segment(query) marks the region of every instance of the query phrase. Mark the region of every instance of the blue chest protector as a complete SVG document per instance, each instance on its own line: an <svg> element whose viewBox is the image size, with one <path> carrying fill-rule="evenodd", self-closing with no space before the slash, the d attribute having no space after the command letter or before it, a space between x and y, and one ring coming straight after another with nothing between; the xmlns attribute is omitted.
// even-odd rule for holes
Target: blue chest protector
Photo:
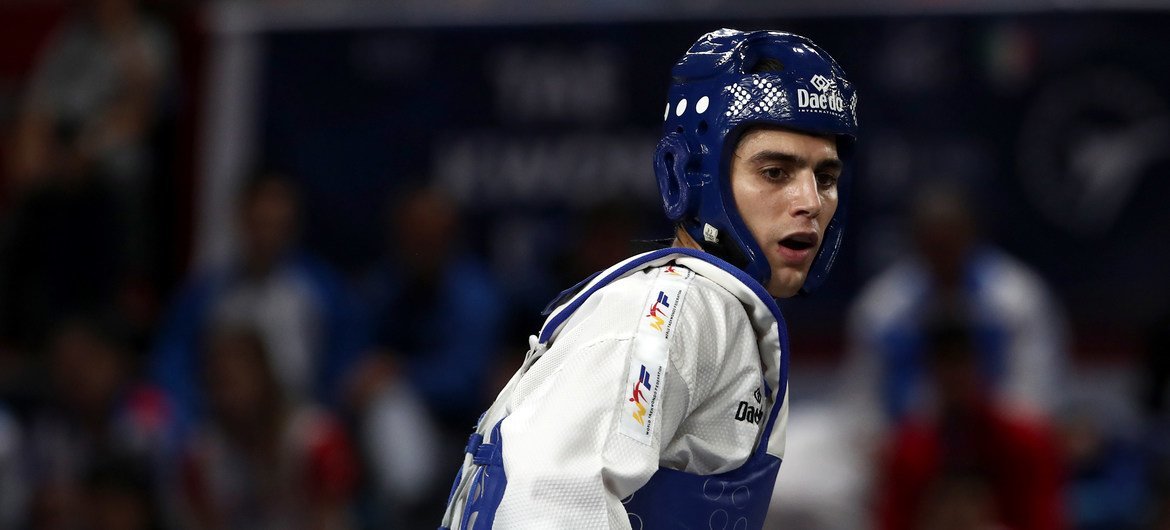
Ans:
<svg viewBox="0 0 1170 530"><path fill-rule="evenodd" d="M757 447L745 463L737 469L714 475L697 475L666 468L659 468L650 481L624 501L633 530L675 529L730 530L762 529L767 514L781 459L766 452L768 436L771 432L779 405L772 407L772 416Z"/></svg>
<svg viewBox="0 0 1170 530"><path fill-rule="evenodd" d="M616 279L666 257L682 255L699 259L722 269L750 288L777 320L781 354L778 391L757 445L743 465L736 469L715 475L698 475L661 467L645 485L623 501L634 530L676 529L745 530L762 528L782 459L766 451L784 400L787 388L788 344L786 325L776 304L759 283L728 263L705 252L680 248L668 248L642 255L609 272L578 295L573 295L597 276L591 277L563 293L549 307L555 307L571 296L573 300L546 323L539 337L540 343L547 344L559 327L595 292ZM492 429L488 444L480 434L473 434L467 448L475 466L461 520L461 528L490 528L497 508L503 497L506 481L502 458L501 419ZM462 469L452 490L452 501L460 483ZM774 390L765 382L766 396L773 398Z"/></svg>

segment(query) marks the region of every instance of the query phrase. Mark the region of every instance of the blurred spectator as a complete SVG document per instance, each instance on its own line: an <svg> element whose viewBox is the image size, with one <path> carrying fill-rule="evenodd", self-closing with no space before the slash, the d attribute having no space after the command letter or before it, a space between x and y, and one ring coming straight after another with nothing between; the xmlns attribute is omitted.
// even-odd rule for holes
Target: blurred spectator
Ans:
<svg viewBox="0 0 1170 530"><path fill-rule="evenodd" d="M914 414L899 426L881 466L881 476L876 488L879 526L884 529L997 528L1037 530L1063 528L1063 491L1064 467L1055 437L1043 422L1016 413L991 399L979 361L974 332L967 325L948 317L928 326L924 338L922 358L935 394L934 411Z"/></svg>
<svg viewBox="0 0 1170 530"><path fill-rule="evenodd" d="M635 254L669 245L668 241L648 241L640 240L646 225L658 219L646 220L639 213L642 207L629 202L612 201L599 204L584 212L580 220L578 234L571 238L570 252L557 267L563 274L558 285L568 287Z"/></svg>
<svg viewBox="0 0 1170 530"><path fill-rule="evenodd" d="M486 267L461 247L459 240L459 213L456 205L436 190L422 189L405 194L392 210L391 227L388 234L389 259L372 273L365 290L375 329L375 345L385 359L400 366L403 375L423 398L441 426L462 439L486 407L485 397L494 390L483 388L500 346L499 337L504 312L503 301Z"/></svg>
<svg viewBox="0 0 1170 530"><path fill-rule="evenodd" d="M358 354L363 340L360 325L355 319L353 302L343 283L328 266L297 248L298 198L292 181L278 172L262 172L246 185L238 208L242 247L238 257L230 264L199 274L177 295L159 335L153 366L154 377L176 398L185 423L202 407L196 375L203 372L200 353L207 345L200 343L208 329L224 323L254 327L262 336L282 395L292 403L313 400L333 405L339 397L339 380Z"/></svg>
<svg viewBox="0 0 1170 530"><path fill-rule="evenodd" d="M777 487L777 494L799 490L794 496L809 500L797 507L828 523L824 527L858 526L866 513L866 499L881 492L873 486L879 441L884 439L892 428L937 403L929 372L927 331L936 315L949 315L971 331L974 360L988 399L1017 411L1046 417L1061 400L1059 387L1065 365L1065 323L1053 297L1038 276L1027 267L981 239L975 217L965 196L954 188L937 186L923 190L913 203L907 223L914 250L869 282L850 310L848 326L850 350L838 377L841 401L826 407L824 418L811 418L813 413L792 415L790 425L809 423L806 429L791 429L794 447L810 447L806 463L796 462ZM939 498L939 506L970 510L973 518L982 486L979 477L957 477L949 494ZM844 455L820 466L818 458L825 455Z"/></svg>
<svg viewBox="0 0 1170 530"><path fill-rule="evenodd" d="M1170 530L1170 494L1163 491L1162 496L1156 503L1155 502L1153 520L1149 527L1153 530Z"/></svg>
<svg viewBox="0 0 1170 530"><path fill-rule="evenodd" d="M1143 410L1150 419L1170 424L1170 308L1166 308L1156 322L1147 332L1147 337L1143 395L1141 397ZM1170 299L1165 301L1170 305Z"/></svg>
<svg viewBox="0 0 1170 530"><path fill-rule="evenodd" d="M160 530L168 527L162 515L157 482L149 471L144 469L135 460L113 460L97 463L90 471L85 482L85 497L82 528L96 530Z"/></svg>
<svg viewBox="0 0 1170 530"><path fill-rule="evenodd" d="M1148 500L1147 461L1136 442L1125 435L1127 431L1103 413L1093 411L1087 406L1081 406L1064 412L1059 424L1064 454L1068 457L1069 471L1067 510L1070 527L1080 530L1124 530L1141 528Z"/></svg>
<svg viewBox="0 0 1170 530"><path fill-rule="evenodd" d="M38 61L19 114L7 172L16 189L16 211L7 230L0 267L3 292L0 318L4 339L26 348L46 331L46 325L66 315L122 303L136 320L148 320L142 294L149 254L146 231L157 225L147 220L148 190L156 171L151 160L153 135L172 70L172 47L168 29L141 11L138 0L88 0L81 3L54 36Z"/></svg>
<svg viewBox="0 0 1170 530"><path fill-rule="evenodd" d="M39 61L31 81L18 127L17 148L13 154L10 172L18 185L29 185L67 173L93 173L124 185L141 184L149 168L148 137L155 122L168 77L172 74L173 50L169 31L156 20L143 14L138 0L85 0L51 40Z"/></svg>
<svg viewBox="0 0 1170 530"><path fill-rule="evenodd" d="M459 213L455 204L435 189L414 189L397 197L388 217L387 258L369 275L364 292L375 332L375 347L354 380L353 402L361 415L364 454L374 474L378 519L404 527L433 524L440 516L445 498L445 480L434 480L433 465L441 450L461 447L494 389L486 388L496 367L499 339L506 308L486 267L466 251L459 242Z"/></svg>
<svg viewBox="0 0 1170 530"><path fill-rule="evenodd" d="M8 220L8 231L0 245L0 341L5 361L0 378L0 395L25 402L45 382L36 376L43 371L43 360L37 356L55 323L71 315L97 311L116 306L126 271L124 225L116 198L105 184L94 179L79 178L75 181L55 181L24 197Z"/></svg>
<svg viewBox="0 0 1170 530"><path fill-rule="evenodd" d="M25 454L23 444L23 432L19 423L10 414L6 407L0 401L0 528L18 528L25 522L26 504L29 491L25 474Z"/></svg>
<svg viewBox="0 0 1170 530"><path fill-rule="evenodd" d="M925 530L945 528L951 530L995 530L1006 528L996 522L995 501L984 478L980 476L965 476L960 474L955 476L946 476L935 481L925 493L920 510L915 519L916 525L907 527ZM887 519L883 524L889 524Z"/></svg>
<svg viewBox="0 0 1170 530"><path fill-rule="evenodd" d="M184 507L193 524L208 529L328 529L349 527L350 507L356 482L357 469L351 447L339 422L322 409L290 401L270 363L272 359L259 330L236 327L221 327L212 332L204 358L204 386L210 401L210 418L196 432L183 466Z"/></svg>
<svg viewBox="0 0 1170 530"><path fill-rule="evenodd" d="M526 224L543 226L540 236L522 247L541 255L537 258L512 256L519 261L527 260L527 265L497 260L492 266L497 270L508 270L509 274L495 274L499 288L508 302L501 337L515 341L534 333L544 323L543 313L557 293L633 255L669 246L673 239L652 239L670 232L670 226L644 204L626 198L599 202L582 211L564 210L558 219ZM510 380L524 359L526 348L504 348L489 382L491 388L500 389Z"/></svg>
<svg viewBox="0 0 1170 530"><path fill-rule="evenodd" d="M1148 331L1147 338L1145 366L1140 369L1144 379L1141 399L1147 425L1146 446L1150 459L1149 472L1154 503L1153 510L1154 523L1151 528L1170 530L1170 306L1165 306Z"/></svg>
<svg viewBox="0 0 1170 530"><path fill-rule="evenodd" d="M919 404L930 404L924 360L924 328L930 315L950 314L972 327L977 366L991 390L990 397L1034 413L1050 414L1060 401L1060 385L1066 357L1066 328L1060 309L1041 279L1023 264L980 240L975 218L965 197L955 190L940 188L926 191L915 202L910 223L916 250L871 281L851 309L849 327L851 350L843 385L857 411L857 420L879 430L906 418Z"/></svg>
<svg viewBox="0 0 1170 530"><path fill-rule="evenodd" d="M31 526L38 528L80 528L85 524L85 497L87 475L99 464L110 459L134 463L150 475L149 480L162 480L173 441L169 409L161 391L138 381L122 326L98 319L68 319L53 334L49 349L51 387L46 405L30 420L28 469L34 496Z"/></svg>

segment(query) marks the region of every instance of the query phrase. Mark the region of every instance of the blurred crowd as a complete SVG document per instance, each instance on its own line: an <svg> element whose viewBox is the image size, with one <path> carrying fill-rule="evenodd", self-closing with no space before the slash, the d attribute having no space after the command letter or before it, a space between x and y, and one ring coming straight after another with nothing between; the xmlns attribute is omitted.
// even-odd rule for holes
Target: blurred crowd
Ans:
<svg viewBox="0 0 1170 530"><path fill-rule="evenodd" d="M458 218L440 195L422 188L401 194L392 223L413 227L380 267L359 278L343 278L297 243L301 202L295 177L268 167L245 179L236 199L238 251L230 262L169 282L167 266L176 238L173 147L177 92L174 36L162 20L141 10L135 0L97 0L77 4L47 39L19 95L3 148L5 202L0 227L0 528L330 528L431 526L445 497L436 475L440 455L458 455L458 439L474 421L500 329L501 302L485 271L456 246ZM443 332L450 318L468 323L457 333Z"/></svg>
<svg viewBox="0 0 1170 530"><path fill-rule="evenodd" d="M787 517L821 528L1088 529L1170 528L1170 491L1167 487L1165 360L1167 354L1164 323L1150 330L1150 373L1145 374L1144 414L1134 414L1139 396L1117 396L1123 403L1093 397L1075 386L1100 387L1094 368L1075 373L1070 369L1069 330L1060 306L1036 272L981 237L977 213L961 190L944 185L923 190L909 211L906 227L913 250L872 279L853 304L848 320L849 353L834 381L837 389L831 397L803 412L794 406L789 428L790 454L807 451L808 461L793 463L777 487L779 528Z"/></svg>
<svg viewBox="0 0 1170 530"><path fill-rule="evenodd" d="M295 173L262 164L242 181L235 200L237 248L230 261L174 279L173 144L177 108L176 45L168 25L142 11L134 0L96 0L79 3L39 53L4 136L4 204L0 214L0 528L132 530L151 528L434 528L467 433L518 359L539 307L534 295L507 288L526 279L500 278L463 241L461 212L440 190L424 185L401 186L386 201L384 253L369 270L344 274L297 242L304 200ZM1069 327L1042 277L980 236L978 213L961 189L942 187L923 191L906 218L915 249L872 280L854 302L847 327L849 349L832 397L819 404L794 401L789 445L821 448L784 464L777 493L776 528L1076 528L1089 529L1170 528L1170 321L1151 327L1135 419L1077 400L1070 391ZM565 258L555 280L565 286L630 254L638 216L611 204L582 217L578 255Z"/></svg>

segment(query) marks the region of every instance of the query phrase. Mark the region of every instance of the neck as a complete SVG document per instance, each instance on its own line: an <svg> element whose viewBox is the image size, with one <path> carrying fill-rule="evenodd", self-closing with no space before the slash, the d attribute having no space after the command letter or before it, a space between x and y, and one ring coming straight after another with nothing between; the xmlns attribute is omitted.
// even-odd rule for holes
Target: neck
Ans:
<svg viewBox="0 0 1170 530"><path fill-rule="evenodd" d="M676 236L672 244L672 247L688 248L698 250L704 250L690 235L685 229L678 227L676 230Z"/></svg>

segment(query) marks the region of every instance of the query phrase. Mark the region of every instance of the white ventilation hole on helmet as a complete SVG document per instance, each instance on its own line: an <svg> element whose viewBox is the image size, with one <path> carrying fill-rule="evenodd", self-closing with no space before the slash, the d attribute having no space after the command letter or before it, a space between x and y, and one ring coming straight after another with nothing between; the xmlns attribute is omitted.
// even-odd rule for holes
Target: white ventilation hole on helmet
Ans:
<svg viewBox="0 0 1170 530"><path fill-rule="evenodd" d="M695 111L700 114L704 113L708 109L710 101L708 96L702 96L696 103L695 107Z"/></svg>
<svg viewBox="0 0 1170 530"><path fill-rule="evenodd" d="M664 115L664 121L668 119L670 110L670 105L668 101L665 106Z"/></svg>
<svg viewBox="0 0 1170 530"><path fill-rule="evenodd" d="M687 107L687 100L684 98L677 103L675 115L681 117L685 111Z"/></svg>

